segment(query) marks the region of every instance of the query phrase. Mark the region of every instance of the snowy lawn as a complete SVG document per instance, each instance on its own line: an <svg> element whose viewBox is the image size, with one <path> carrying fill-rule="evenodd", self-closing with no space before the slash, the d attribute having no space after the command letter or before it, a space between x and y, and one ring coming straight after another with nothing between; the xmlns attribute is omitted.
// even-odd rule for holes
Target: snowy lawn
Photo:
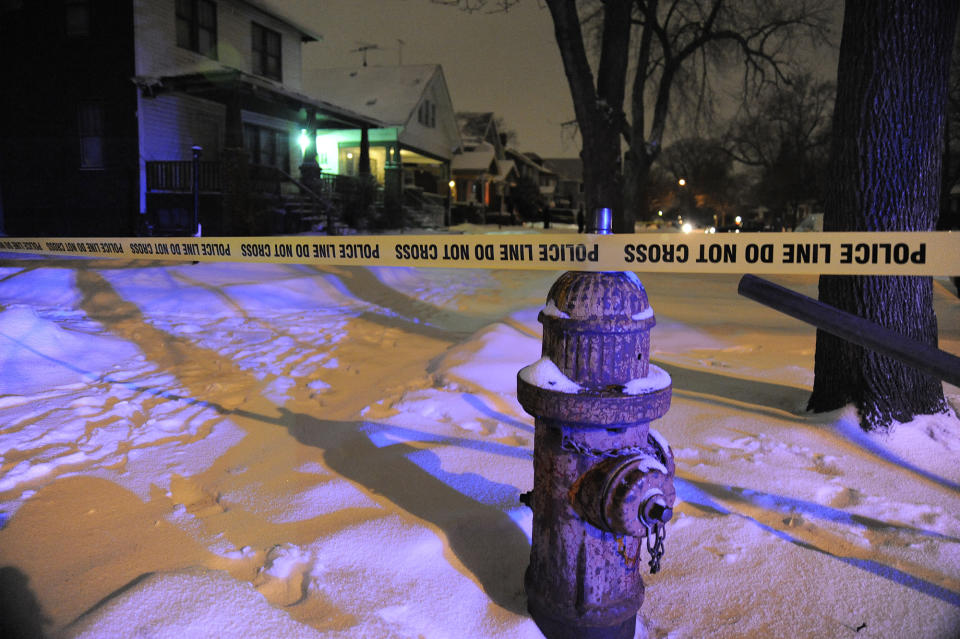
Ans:
<svg viewBox="0 0 960 639"><path fill-rule="evenodd" d="M516 372L540 357L538 313L556 273L221 264L179 265L122 261L0 260L0 636L14 628L67 637L535 638L541 635L526 613L522 577L529 555L530 512L516 500L532 483L533 420L516 403ZM897 427L891 437L861 434L851 411L811 416L804 409L813 377L814 329L737 296L735 276L641 275L657 317L651 359L674 378L671 412L654 425L671 443L677 458L678 509L668 529L662 572L648 577L639 636L700 639L707 637L957 637L960 630L960 423L954 415L926 417ZM960 300L938 280L935 291L942 349L960 354ZM776 281L815 297L816 279L794 277ZM944 387L954 411L960 408L960 389Z"/></svg>

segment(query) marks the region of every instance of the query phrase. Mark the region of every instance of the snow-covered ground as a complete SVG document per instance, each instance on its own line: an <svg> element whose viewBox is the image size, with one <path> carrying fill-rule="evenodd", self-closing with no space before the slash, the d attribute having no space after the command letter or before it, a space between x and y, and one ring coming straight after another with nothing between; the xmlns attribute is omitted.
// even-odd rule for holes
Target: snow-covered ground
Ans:
<svg viewBox="0 0 960 639"><path fill-rule="evenodd" d="M538 312L557 273L225 264L169 265L124 260L0 260L0 635L90 637L536 638L541 635L525 611L522 576L528 560L531 517L517 496L532 487L532 420L516 403L516 372L540 357ZM957 637L960 630L960 423L954 415L927 417L899 426L890 437L863 435L849 410L814 416L803 411L813 377L814 329L736 296L736 276L641 275L659 322L652 335L652 360L673 376L673 408L656 426L676 453L679 506L668 531L662 571L649 577L639 636L700 639L732 637ZM942 348L960 354L960 301L940 280L934 284ZM777 278L778 283L815 296L815 278ZM960 408L960 389L944 387L954 411Z"/></svg>

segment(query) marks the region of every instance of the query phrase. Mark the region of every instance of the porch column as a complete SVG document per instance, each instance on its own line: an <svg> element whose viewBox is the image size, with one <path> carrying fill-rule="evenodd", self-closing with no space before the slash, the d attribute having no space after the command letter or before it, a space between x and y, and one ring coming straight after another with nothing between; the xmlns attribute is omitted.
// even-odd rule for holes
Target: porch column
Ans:
<svg viewBox="0 0 960 639"><path fill-rule="evenodd" d="M316 142L317 133L316 116L316 110L313 106L306 108L306 119L304 128L307 137L309 141L305 149L303 149L303 157L301 163L301 170L305 167L318 167L318 160Z"/></svg>
<svg viewBox="0 0 960 639"><path fill-rule="evenodd" d="M216 232L222 235L238 235L251 234L253 230L253 220L249 205L249 158L243 147L243 128L239 87L233 87L225 102L226 109L225 130L225 143L221 155L222 197L220 221L220 227Z"/></svg>
<svg viewBox="0 0 960 639"><path fill-rule="evenodd" d="M316 141L317 136L316 107L306 107L306 120L304 124L304 129L309 140L303 151L303 156L299 169L301 182L314 194L320 195L323 190L322 171L319 165ZM326 232L329 236L334 233L335 222L328 210L325 222ZM311 216L316 217L320 212L315 201L311 197Z"/></svg>
<svg viewBox="0 0 960 639"><path fill-rule="evenodd" d="M369 132L368 127L363 127L361 131L360 152L358 168L358 174L362 176L371 174L370 161L370 155Z"/></svg>
<svg viewBox="0 0 960 639"><path fill-rule="evenodd" d="M388 159L392 154L393 160L385 163L384 176L384 213L388 226L398 226L402 224L402 167L399 140L394 147L388 150Z"/></svg>
<svg viewBox="0 0 960 639"><path fill-rule="evenodd" d="M442 174L446 194L444 210L444 226L449 227L451 223L452 191L450 184L452 180L452 167L451 163L447 162L443 164Z"/></svg>

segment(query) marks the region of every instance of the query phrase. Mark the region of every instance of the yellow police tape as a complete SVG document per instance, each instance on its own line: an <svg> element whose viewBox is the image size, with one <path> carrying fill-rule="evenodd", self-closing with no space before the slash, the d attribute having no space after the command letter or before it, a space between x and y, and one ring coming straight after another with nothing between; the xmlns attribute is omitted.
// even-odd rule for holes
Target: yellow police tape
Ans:
<svg viewBox="0 0 960 639"><path fill-rule="evenodd" d="M846 233L644 234L593 235L559 234L336 236L217 237L203 238L0 238L1 252L43 255L128 258L177 261L286 263L320 265L356 265L515 269L709 273L905 275L960 275L960 232L896 232Z"/></svg>

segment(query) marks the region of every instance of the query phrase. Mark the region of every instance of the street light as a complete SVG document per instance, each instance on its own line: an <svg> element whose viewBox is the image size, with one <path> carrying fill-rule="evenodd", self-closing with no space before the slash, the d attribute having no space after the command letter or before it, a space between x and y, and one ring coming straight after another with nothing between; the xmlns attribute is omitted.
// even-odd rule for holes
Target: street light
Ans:
<svg viewBox="0 0 960 639"><path fill-rule="evenodd" d="M678 181L678 185L682 187L686 185L686 181L684 178L680 178Z"/></svg>

